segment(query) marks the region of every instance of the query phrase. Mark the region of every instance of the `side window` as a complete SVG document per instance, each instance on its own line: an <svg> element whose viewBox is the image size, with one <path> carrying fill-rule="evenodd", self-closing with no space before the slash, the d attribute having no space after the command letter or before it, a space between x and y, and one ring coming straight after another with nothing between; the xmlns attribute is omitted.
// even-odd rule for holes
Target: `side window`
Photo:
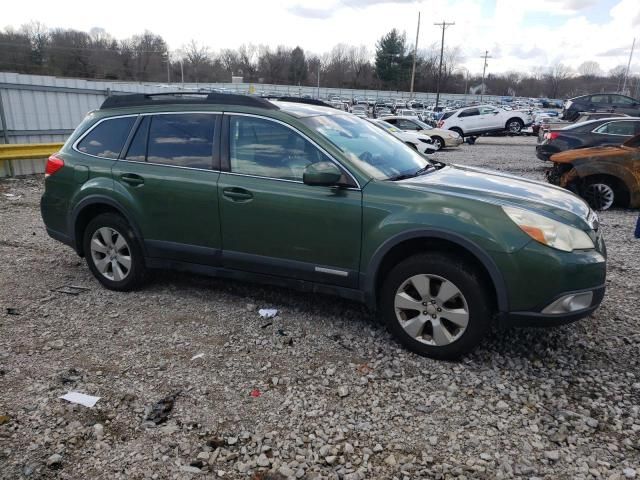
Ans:
<svg viewBox="0 0 640 480"><path fill-rule="evenodd" d="M481 108L480 109L480 114L483 115L491 114L496 110L490 107L483 107Z"/></svg>
<svg viewBox="0 0 640 480"><path fill-rule="evenodd" d="M595 130L595 133L614 135L631 136L635 134L635 128L636 130L635 122L626 121L624 122L611 122L604 125Z"/></svg>
<svg viewBox="0 0 640 480"><path fill-rule="evenodd" d="M387 119L383 120L390 124L395 125L397 125L397 119L393 118L389 119Z"/></svg>
<svg viewBox="0 0 640 480"><path fill-rule="evenodd" d="M330 161L329 158L303 137L289 128L273 121L253 117L231 116L230 121L230 164L232 172L251 175L290 180L302 181L303 173L305 169L309 164L322 161Z"/></svg>
<svg viewBox="0 0 640 480"><path fill-rule="evenodd" d="M146 161L146 157L147 143L150 120L151 116L144 116L141 121L129 147L125 159L127 160L141 162Z"/></svg>
<svg viewBox="0 0 640 480"><path fill-rule="evenodd" d="M635 122L630 122L624 121L626 122L611 122L609 125L609 133L616 135L633 136L635 133Z"/></svg>
<svg viewBox="0 0 640 480"><path fill-rule="evenodd" d="M605 104L609 103L609 95L592 95L591 98L590 103L597 104Z"/></svg>
<svg viewBox="0 0 640 480"><path fill-rule="evenodd" d="M190 113L188 114L165 114L152 116L148 136L147 161L151 163L162 164L186 167L208 169L212 168L213 140L216 115L209 114Z"/></svg>
<svg viewBox="0 0 640 480"><path fill-rule="evenodd" d="M461 111L458 117L462 118L465 117L475 116L479 115L479 110L476 108L470 108L472 109L468 109Z"/></svg>
<svg viewBox="0 0 640 480"><path fill-rule="evenodd" d="M419 128L415 123L409 120L399 119L397 125L398 127L403 130L417 131Z"/></svg>
<svg viewBox="0 0 640 480"><path fill-rule="evenodd" d="M613 105L622 106L631 106L636 102L631 98L619 95L611 95L611 100Z"/></svg>
<svg viewBox="0 0 640 480"><path fill-rule="evenodd" d="M100 157L111 159L117 159L122 149L136 118L136 116L104 120L96 126L78 143L77 148L80 152Z"/></svg>

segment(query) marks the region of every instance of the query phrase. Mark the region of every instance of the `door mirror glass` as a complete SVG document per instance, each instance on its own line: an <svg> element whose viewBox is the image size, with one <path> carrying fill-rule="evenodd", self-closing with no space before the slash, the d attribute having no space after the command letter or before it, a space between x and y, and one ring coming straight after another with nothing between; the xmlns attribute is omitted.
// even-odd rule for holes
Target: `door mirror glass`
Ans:
<svg viewBox="0 0 640 480"><path fill-rule="evenodd" d="M342 176L342 172L340 170L334 163L326 161L312 163L306 167L303 174L303 182L308 185L323 186L329 186L336 185L340 180Z"/></svg>

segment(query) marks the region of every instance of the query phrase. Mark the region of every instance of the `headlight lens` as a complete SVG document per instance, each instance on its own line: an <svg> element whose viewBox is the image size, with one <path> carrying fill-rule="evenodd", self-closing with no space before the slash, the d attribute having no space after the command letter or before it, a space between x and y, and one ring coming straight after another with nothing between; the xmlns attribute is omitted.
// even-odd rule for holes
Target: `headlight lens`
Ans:
<svg viewBox="0 0 640 480"><path fill-rule="evenodd" d="M542 244L564 251L570 252L576 249L590 249L594 248L594 244L590 237L583 231L541 215L532 212L524 209L507 206L501 207L508 217L515 223L526 233L532 238Z"/></svg>

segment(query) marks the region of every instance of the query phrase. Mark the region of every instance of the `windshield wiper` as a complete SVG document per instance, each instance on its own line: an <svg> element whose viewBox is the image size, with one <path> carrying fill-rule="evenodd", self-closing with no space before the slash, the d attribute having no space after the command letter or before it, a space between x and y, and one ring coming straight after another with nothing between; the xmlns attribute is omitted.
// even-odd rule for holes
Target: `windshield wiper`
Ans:
<svg viewBox="0 0 640 480"><path fill-rule="evenodd" d="M399 174L388 178L387 180L392 181L397 181L406 179L411 178L422 175L429 172L432 169L436 170L436 167L430 163L419 169L414 172L410 173Z"/></svg>

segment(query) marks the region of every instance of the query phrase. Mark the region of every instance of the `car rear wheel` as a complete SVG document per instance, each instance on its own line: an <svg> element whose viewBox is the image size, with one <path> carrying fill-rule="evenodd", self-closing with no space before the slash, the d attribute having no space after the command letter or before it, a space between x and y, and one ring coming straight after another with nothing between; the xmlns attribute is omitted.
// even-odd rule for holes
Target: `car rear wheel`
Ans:
<svg viewBox="0 0 640 480"><path fill-rule="evenodd" d="M400 342L413 352L429 357L441 359L454 359L469 352L479 344L489 329L492 311L490 297L480 276L474 269L451 256L437 253L431 253L412 256L394 267L385 280L381 291L380 312L388 328Z"/></svg>
<svg viewBox="0 0 640 480"><path fill-rule="evenodd" d="M135 289L143 280L145 267L141 248L131 228L125 220L119 215L111 213L105 213L97 216L89 222L85 230L83 241L83 245L86 261L93 274L106 288L119 291L127 291Z"/></svg>
<svg viewBox="0 0 640 480"><path fill-rule="evenodd" d="M441 150L444 146L444 141L441 137L437 136L432 136L433 144L437 151Z"/></svg>
<svg viewBox="0 0 640 480"><path fill-rule="evenodd" d="M516 118L512 118L507 122L506 127L507 131L510 133L515 134L520 133L524 126L524 124L521 119Z"/></svg>

